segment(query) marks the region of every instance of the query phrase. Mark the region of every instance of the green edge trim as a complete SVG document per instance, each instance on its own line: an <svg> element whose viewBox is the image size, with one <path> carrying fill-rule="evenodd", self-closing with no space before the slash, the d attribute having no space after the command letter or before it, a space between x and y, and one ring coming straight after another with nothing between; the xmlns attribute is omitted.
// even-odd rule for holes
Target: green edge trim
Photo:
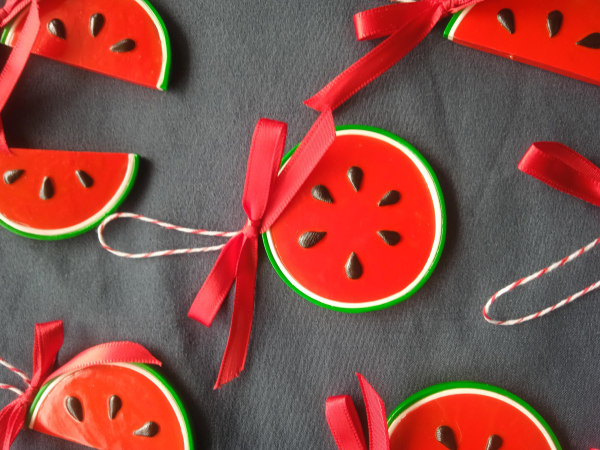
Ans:
<svg viewBox="0 0 600 450"><path fill-rule="evenodd" d="M444 31L443 36L444 38L449 39L449 35L455 23L458 19L462 13L462 10L458 12L453 14L453 15L450 21Z"/></svg>
<svg viewBox="0 0 600 450"><path fill-rule="evenodd" d="M445 203L440 184L432 168L422 155L409 143L401 138L385 130L374 127L358 125L345 125L336 127L336 131L351 130L361 130L368 131L380 134L394 140L409 149L419 160L423 164L433 180L440 203L441 215L442 220L440 242L434 259L428 271L417 285L409 292L399 297L380 305L357 308L346 308L329 305L322 302L300 291L285 275L277 263L273 255L273 251L270 247L266 234L262 235L263 243L268 257L276 272L293 291L312 303L331 310L348 313L358 313L369 312L384 309L397 304L407 299L417 292L429 278L438 264L445 243L447 224ZM289 160L300 144L298 144L282 158L282 166Z"/></svg>
<svg viewBox="0 0 600 450"><path fill-rule="evenodd" d="M1 226L14 233L23 237L39 240L48 241L53 241L71 238L82 234L98 226L106 217L115 212L128 196L135 182L139 168L139 156L134 154L134 165L132 173L126 189L113 207L103 215L100 219L84 228L66 234L51 236L39 235L22 231L15 228L0 219L0 226Z"/></svg>
<svg viewBox="0 0 600 450"><path fill-rule="evenodd" d="M189 418L180 398L173 388L157 370L147 364L137 363L130 363L143 369L148 372L158 380L161 384L165 386L174 399L182 415L186 428L188 436L188 442L190 450L194 450L194 446L193 431L190 424ZM31 406L30 406L26 420L26 426L30 428L30 421L42 395L56 378L55 378L45 383L38 392Z"/></svg>
<svg viewBox="0 0 600 450"><path fill-rule="evenodd" d="M162 18L153 5L147 0L141 0L146 4L153 13L159 23L165 39L166 49L167 53L166 56L165 71L165 75L162 83L158 88L164 91L168 90L167 89L170 75L171 59L171 48L169 35L166 27Z"/></svg>
<svg viewBox="0 0 600 450"><path fill-rule="evenodd" d="M390 415L387 422L389 428L398 417L407 409L414 404L423 399L439 392L452 389L462 389L466 388L483 390L493 392L509 398L524 408L535 417L549 434L557 450L561 450L562 448L554 433L548 424L535 409L523 400L515 395L503 389L483 383L467 381L451 382L443 383L431 386L414 394L399 405Z"/></svg>

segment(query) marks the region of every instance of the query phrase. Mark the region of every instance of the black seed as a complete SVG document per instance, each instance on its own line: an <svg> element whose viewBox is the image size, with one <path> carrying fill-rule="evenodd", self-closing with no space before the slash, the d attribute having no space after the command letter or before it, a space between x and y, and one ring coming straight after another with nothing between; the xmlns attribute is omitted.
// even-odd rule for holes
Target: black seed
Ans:
<svg viewBox="0 0 600 450"><path fill-rule="evenodd" d="M111 46L110 50L113 52L119 53L128 52L134 49L136 45L134 40L130 39L124 39Z"/></svg>
<svg viewBox="0 0 600 450"><path fill-rule="evenodd" d="M515 20L513 11L507 8L502 10L497 14L497 19L502 26L511 34L515 34Z"/></svg>
<svg viewBox="0 0 600 450"><path fill-rule="evenodd" d="M18 180L22 175L24 172L24 170L17 169L19 170L10 170L4 173L3 179L6 184L11 184Z"/></svg>
<svg viewBox="0 0 600 450"><path fill-rule="evenodd" d="M554 37L559 31L562 25L563 15L560 11L556 10L549 13L547 17L547 26L550 38Z"/></svg>
<svg viewBox="0 0 600 450"><path fill-rule="evenodd" d="M157 435L159 431L159 427L156 423L152 422L148 422L145 424L140 428L136 431L135 430L134 435L148 437L153 437Z"/></svg>
<svg viewBox="0 0 600 450"><path fill-rule="evenodd" d="M326 232L309 231L301 235L298 241L300 246L304 248L310 248L314 246L324 238L326 234Z"/></svg>
<svg viewBox="0 0 600 450"><path fill-rule="evenodd" d="M325 186L321 185L317 185L313 187L311 192L313 197L317 200L327 203L333 203L333 200L328 190Z"/></svg>
<svg viewBox="0 0 600 450"><path fill-rule="evenodd" d="M52 183L50 179L51 178L45 177L42 183L41 189L40 192L40 198L43 200L48 200L52 198L54 194L54 191Z"/></svg>
<svg viewBox="0 0 600 450"><path fill-rule="evenodd" d="M105 20L104 16L100 13L96 13L91 16L90 21L90 30L92 37L96 37L101 30L104 24Z"/></svg>
<svg viewBox="0 0 600 450"><path fill-rule="evenodd" d="M65 402L65 405L69 413L76 421L81 422L83 421L83 409L81 403L78 398L72 397L68 397Z"/></svg>
<svg viewBox="0 0 600 450"><path fill-rule="evenodd" d="M116 416L122 407L122 402L119 396L114 395L110 397L109 402L109 417L112 421Z"/></svg>
<svg viewBox="0 0 600 450"><path fill-rule="evenodd" d="M399 202L400 200L400 194L398 191L394 190L390 190L384 195L380 201L379 200L378 206L382 207L383 206L388 206L393 205Z"/></svg>
<svg viewBox="0 0 600 450"><path fill-rule="evenodd" d="M53 19L48 23L47 28L50 33L57 37L61 39L66 39L66 33L65 28L63 22L59 19Z"/></svg>
<svg viewBox="0 0 600 450"><path fill-rule="evenodd" d="M76 170L76 174L81 184L86 188L92 187L94 183L94 181L92 177L84 171L80 170Z"/></svg>
<svg viewBox="0 0 600 450"><path fill-rule="evenodd" d="M578 42L577 41L577 45L592 49L600 49L600 33L595 32L589 35L583 39Z"/></svg>
<svg viewBox="0 0 600 450"><path fill-rule="evenodd" d="M358 167L355 166L348 169L347 173L347 177L355 191L358 192L360 188L363 176L363 171Z"/></svg>
<svg viewBox="0 0 600 450"><path fill-rule="evenodd" d="M394 231L392 231L382 230L377 232L378 234L383 240L386 244L390 246L394 246L400 242L401 238L400 234Z"/></svg>
<svg viewBox="0 0 600 450"><path fill-rule="evenodd" d="M436 439L443 445L450 450L456 450L457 448L455 439L454 434L451 428L447 426L439 426L436 431Z"/></svg>
<svg viewBox="0 0 600 450"><path fill-rule="evenodd" d="M488 440L487 445L485 450L499 450L503 443L502 439L499 436L495 435L491 435Z"/></svg>
<svg viewBox="0 0 600 450"><path fill-rule="evenodd" d="M361 277L363 272L363 268L358 259L357 255L353 252L350 256L346 263L345 268L346 274L349 279L355 280Z"/></svg>

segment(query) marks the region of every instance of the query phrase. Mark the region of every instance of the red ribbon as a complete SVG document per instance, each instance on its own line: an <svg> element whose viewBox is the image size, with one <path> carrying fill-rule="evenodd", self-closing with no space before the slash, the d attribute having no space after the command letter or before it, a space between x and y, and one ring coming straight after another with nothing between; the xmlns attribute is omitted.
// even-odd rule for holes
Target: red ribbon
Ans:
<svg viewBox="0 0 600 450"><path fill-rule="evenodd" d="M81 353L59 369L51 374L58 352L63 344L63 321L54 321L35 325L35 332L33 354L33 375L30 385L24 393L0 411L0 450L8 450L20 431L24 427L28 410L39 390L45 383L60 375L73 370L96 365L114 363L142 363L162 366L161 362L152 356L145 348L138 344L130 342L113 342L93 347Z"/></svg>
<svg viewBox="0 0 600 450"><path fill-rule="evenodd" d="M0 75L0 111L2 111L11 93L23 70L31 52L40 27L39 10L37 0L8 0L0 11L0 27L4 27L18 14L26 7L30 4L31 5L24 25L18 40L5 65ZM2 121L0 119L0 153L11 154L6 142Z"/></svg>
<svg viewBox="0 0 600 450"><path fill-rule="evenodd" d="M325 110L308 133L295 154L277 177L285 144L287 127L284 123L261 118L255 128L249 157L243 199L243 207L249 220L239 234L232 238L222 250L212 270L204 283L189 312L190 317L209 327L235 280L236 286L232 319L229 337L216 383L215 390L237 377L244 368L252 325L257 262L258 235L269 229L296 193L336 137L331 110Z"/></svg>
<svg viewBox="0 0 600 450"><path fill-rule="evenodd" d="M565 145L555 142L536 142L530 147L522 159L518 166L520 170L540 180L556 189L600 207L600 169L587 159Z"/></svg>
<svg viewBox="0 0 600 450"><path fill-rule="evenodd" d="M347 395L328 397L326 404L326 416L332 434L339 450L367 450L363 430L356 409L351 398ZM366 407L369 431L369 450L389 450L390 446L384 403L372 387L363 376L357 373Z"/></svg>
<svg viewBox="0 0 600 450"><path fill-rule="evenodd" d="M354 16L354 21L357 39L362 40L374 39L389 36L386 40L343 72L316 94L304 103L308 106L319 111L329 108L333 110L365 86L389 69L404 57L419 43L425 38L441 18L474 4L478 3L484 0L421 0L416 2L406 3L396 3L380 7L359 13Z"/></svg>

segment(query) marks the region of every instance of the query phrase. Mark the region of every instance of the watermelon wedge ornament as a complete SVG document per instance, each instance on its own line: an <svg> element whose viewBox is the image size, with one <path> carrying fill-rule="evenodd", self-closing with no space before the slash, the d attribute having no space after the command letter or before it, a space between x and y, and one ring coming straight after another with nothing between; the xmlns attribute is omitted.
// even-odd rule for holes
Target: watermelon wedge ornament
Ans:
<svg viewBox="0 0 600 450"><path fill-rule="evenodd" d="M445 237L446 223L444 202L440 186L433 171L425 159L409 143L394 135L378 128L359 126L338 126L335 140L277 221L262 237L268 256L279 275L292 289L308 300L326 308L347 312L361 312L386 308L409 297L421 287L432 273L440 257ZM293 157L294 149L284 159Z"/></svg>
<svg viewBox="0 0 600 450"><path fill-rule="evenodd" d="M32 49L32 53L74 66L144 86L160 90L166 90L168 85L171 55L169 36L163 21L151 4L145 0L43 0L39 2L40 29ZM0 43L13 47L21 35L29 9L26 8L3 28Z"/></svg>
<svg viewBox="0 0 600 450"><path fill-rule="evenodd" d="M24 393L12 386L4 385L0 386L18 393L21 397L0 411L0 439L3 443L11 435L10 444L23 425L30 429L87 446L99 450L194 450L190 422L179 398L167 381L148 364L161 365L159 361L140 345L129 342L114 342L93 347L80 354L53 373L49 374L58 350L62 343L62 321L36 325L36 344L34 348L34 376L31 381L22 372L0 359L0 363L21 376L31 386Z"/></svg>
<svg viewBox="0 0 600 450"><path fill-rule="evenodd" d="M468 7L453 16L444 33L446 38L456 43L545 69L600 86L600 67L597 62L600 55L600 3L588 0L487 0Z"/></svg>

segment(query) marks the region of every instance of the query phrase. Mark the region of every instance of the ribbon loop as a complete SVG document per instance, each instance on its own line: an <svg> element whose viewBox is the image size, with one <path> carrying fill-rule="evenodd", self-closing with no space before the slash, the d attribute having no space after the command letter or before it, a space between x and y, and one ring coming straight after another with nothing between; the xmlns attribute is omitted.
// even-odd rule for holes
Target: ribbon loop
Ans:
<svg viewBox="0 0 600 450"><path fill-rule="evenodd" d="M366 450L366 444L361 424L352 400L348 395L329 397L326 403L326 416L332 434L339 450ZM361 374L357 373L366 408L369 431L369 450L390 450L389 434L387 426L384 403L377 393Z"/></svg>

